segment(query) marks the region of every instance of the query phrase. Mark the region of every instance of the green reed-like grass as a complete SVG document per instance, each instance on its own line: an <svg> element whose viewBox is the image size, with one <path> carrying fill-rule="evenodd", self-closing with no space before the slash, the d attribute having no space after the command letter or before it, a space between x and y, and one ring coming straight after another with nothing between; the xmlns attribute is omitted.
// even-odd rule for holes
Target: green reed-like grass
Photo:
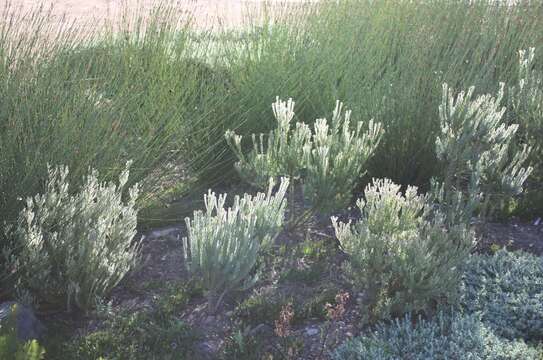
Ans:
<svg viewBox="0 0 543 360"><path fill-rule="evenodd" d="M425 186L429 178L440 174L433 149L438 123L437 113L442 82L462 90L474 84L480 92L496 92L499 81L514 82L517 76L518 50L543 43L543 6L527 0L512 6L489 0L470 1L460 0L341 0L302 6L295 11L275 7L269 11L281 12L280 16L259 18L238 30L196 31L189 19L180 18L174 7L161 6L149 13L138 9L126 9L120 20L102 29L65 23L59 32L54 28L50 11L42 8L25 15L6 6L0 25L0 219L12 221L23 204L17 200L41 191L47 163L69 165L74 180L80 179L91 165L107 178L115 178L128 158L134 160L130 182L144 181L147 189L143 205L161 206L163 197L157 196L157 187L169 199L179 193L200 193L203 188L236 178L232 170L233 157L224 140L224 132L229 128L243 135L267 131L274 125L271 104L276 96L296 98L298 119L314 119L328 113L337 99L343 100L360 120L374 118L386 126L386 133L367 174L372 177L387 177L399 183ZM159 220L180 219L180 214L159 210ZM176 164L178 176L165 183L162 177ZM151 213L144 212L142 217L157 218Z"/></svg>

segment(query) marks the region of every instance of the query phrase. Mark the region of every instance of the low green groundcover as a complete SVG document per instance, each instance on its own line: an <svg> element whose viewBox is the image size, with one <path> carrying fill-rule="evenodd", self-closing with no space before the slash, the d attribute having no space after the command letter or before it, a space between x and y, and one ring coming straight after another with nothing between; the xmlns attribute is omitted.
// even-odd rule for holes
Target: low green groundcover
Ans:
<svg viewBox="0 0 543 360"><path fill-rule="evenodd" d="M482 314L482 319L496 334L511 339L522 338L528 341L541 341L543 337L543 258L523 252L510 252L502 250L491 256L485 255L471 257L464 278L465 287L462 304L466 311L473 313L478 312Z"/></svg>
<svg viewBox="0 0 543 360"><path fill-rule="evenodd" d="M478 315L464 315L460 313L441 313L429 321L421 319L415 326L409 317L399 320L387 325L381 325L372 333L347 342L334 353L334 360L361 360L402 359L417 360L458 359L487 360L537 359L542 354L539 350L529 346L521 340L509 340L498 336L482 321Z"/></svg>
<svg viewBox="0 0 543 360"><path fill-rule="evenodd" d="M335 360L364 359L378 360L383 359L508 359L543 359L543 348L539 345L528 345L525 340L536 344L543 339L543 258L521 252L510 252L502 250L493 255L474 255L468 262L464 276L461 309L442 312L430 320L419 319L415 324L409 316L391 323L378 325L374 331L347 342L333 354Z"/></svg>

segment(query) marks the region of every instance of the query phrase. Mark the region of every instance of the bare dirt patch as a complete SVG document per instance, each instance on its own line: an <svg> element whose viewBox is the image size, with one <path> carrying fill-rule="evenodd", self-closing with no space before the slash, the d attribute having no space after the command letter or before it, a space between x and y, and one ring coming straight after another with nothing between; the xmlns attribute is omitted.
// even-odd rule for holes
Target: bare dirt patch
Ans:
<svg viewBox="0 0 543 360"><path fill-rule="evenodd" d="M505 247L510 250L521 250L529 252L539 256L543 256L543 220L537 219L530 223L517 221L511 221L507 223L493 223L485 224L481 230L481 238L479 246L483 249L492 249L498 247Z"/></svg>

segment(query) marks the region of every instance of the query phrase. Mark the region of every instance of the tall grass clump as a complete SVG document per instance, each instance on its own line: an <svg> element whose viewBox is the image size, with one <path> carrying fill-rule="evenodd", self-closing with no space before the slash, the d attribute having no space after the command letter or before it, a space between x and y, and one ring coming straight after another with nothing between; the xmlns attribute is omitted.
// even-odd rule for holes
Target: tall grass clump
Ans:
<svg viewBox="0 0 543 360"><path fill-rule="evenodd" d="M150 12L126 10L115 24L108 24L102 30L66 23L59 29L54 27L51 13L42 8L24 15L8 5L4 8L0 31L0 153L0 211L3 219L13 222L24 203L16 200L40 192L40 184L46 176L46 163L70 166L73 182L81 179L89 165L98 170L104 179L113 179L123 170L121 165L129 158L134 160L129 184L152 178L142 185L160 183L158 177L167 169L176 168L184 174L182 182L194 179L208 183L232 179L231 165L236 160L223 136L226 130L231 129L242 136L267 132L273 128L273 115L267 110L275 98L296 98L298 118L311 121L331 114L336 99L342 99L361 118L374 118L384 126L386 133L368 166L370 176L390 178L399 183L423 186L437 173L434 141L439 130L438 109L441 84L446 81L451 87L465 89L474 86L481 93L494 92L500 80L513 87L518 79L517 52L543 42L543 9L533 2L521 1L512 6L489 0L467 3L460 0L440 0L432 2L346 0L301 6L295 9L286 8L277 16L256 20L242 31L194 32L189 19L179 16L173 7L161 6ZM149 200L151 192L143 186L142 202ZM534 61L532 69L541 71L541 64ZM162 166L174 163L177 167Z"/></svg>
<svg viewBox="0 0 543 360"><path fill-rule="evenodd" d="M316 119L331 112L335 99L341 99L361 118L373 118L384 125L385 134L369 165L368 173L376 177L387 177L403 185L413 184L427 188L429 179L438 173L434 144L440 127L438 109L441 99L441 85L446 82L453 88L465 89L475 85L478 94L495 93L500 81L513 85L518 77L517 51L543 42L543 8L534 2L521 1L514 5L488 0L469 2L460 0L414 1L401 0L357 1L325 1L302 9L303 16L286 17L286 21L264 26L255 38L241 42L242 54L227 53L234 85L230 112L233 120L231 128L242 135L269 131L270 127L265 108L277 95L281 98L296 98L298 116L302 119Z"/></svg>
<svg viewBox="0 0 543 360"><path fill-rule="evenodd" d="M473 85L481 93L495 93L500 81L510 84L517 78L517 51L525 47L540 43L543 39L543 8L533 2L521 1L511 6L507 2L485 1L467 2L457 0L425 1L341 1L338 5L328 4L311 25L320 56L329 63L321 72L326 83L316 81L315 86L334 87L338 97L351 105L355 113L365 116L370 114L384 125L386 133L368 171L375 177L388 177L403 184L425 184L435 172L434 140L439 129L438 106L440 102L441 84L445 82L454 88L468 88Z"/></svg>
<svg viewBox="0 0 543 360"><path fill-rule="evenodd" d="M207 42L190 40L190 20L179 16L172 7L160 6L149 12L138 9L125 9L116 23L97 24L63 23L57 26L51 11L40 7L26 14L8 4L4 7L0 24L0 186L0 219L13 223L24 204L16 199L38 194L47 175L47 164L64 164L70 168L70 181L76 186L90 167L98 170L102 179L114 180L123 170L122 164L129 159L133 160L128 186L140 181L144 191L140 200L145 202L165 171L166 165L174 163L184 170L196 171L206 166L201 164L204 155L216 149L212 146L216 139L206 138L207 129L217 127L221 119L216 115L217 103L224 101L220 93L226 85L226 76L206 63L200 54L206 51ZM141 181L152 175L151 181Z"/></svg>

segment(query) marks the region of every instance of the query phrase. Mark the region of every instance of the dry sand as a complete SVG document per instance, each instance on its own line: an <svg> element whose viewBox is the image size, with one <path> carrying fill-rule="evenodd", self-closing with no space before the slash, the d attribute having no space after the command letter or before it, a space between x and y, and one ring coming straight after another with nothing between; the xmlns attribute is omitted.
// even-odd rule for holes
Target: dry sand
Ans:
<svg viewBox="0 0 543 360"><path fill-rule="evenodd" d="M255 14L262 13L263 8L272 9L284 8L285 5L297 5L310 1L304 0L182 0L171 1L161 3L175 5L180 16L193 15L194 23L201 28L208 28L220 24L229 28L242 26L248 15L254 19ZM53 5L51 22L74 21L90 26L95 26L111 20L115 21L120 18L121 8L134 8L151 9L161 2L149 0L56 0L52 1L32 0L0 0L0 2L11 1L11 7L27 12L41 5L47 8Z"/></svg>

